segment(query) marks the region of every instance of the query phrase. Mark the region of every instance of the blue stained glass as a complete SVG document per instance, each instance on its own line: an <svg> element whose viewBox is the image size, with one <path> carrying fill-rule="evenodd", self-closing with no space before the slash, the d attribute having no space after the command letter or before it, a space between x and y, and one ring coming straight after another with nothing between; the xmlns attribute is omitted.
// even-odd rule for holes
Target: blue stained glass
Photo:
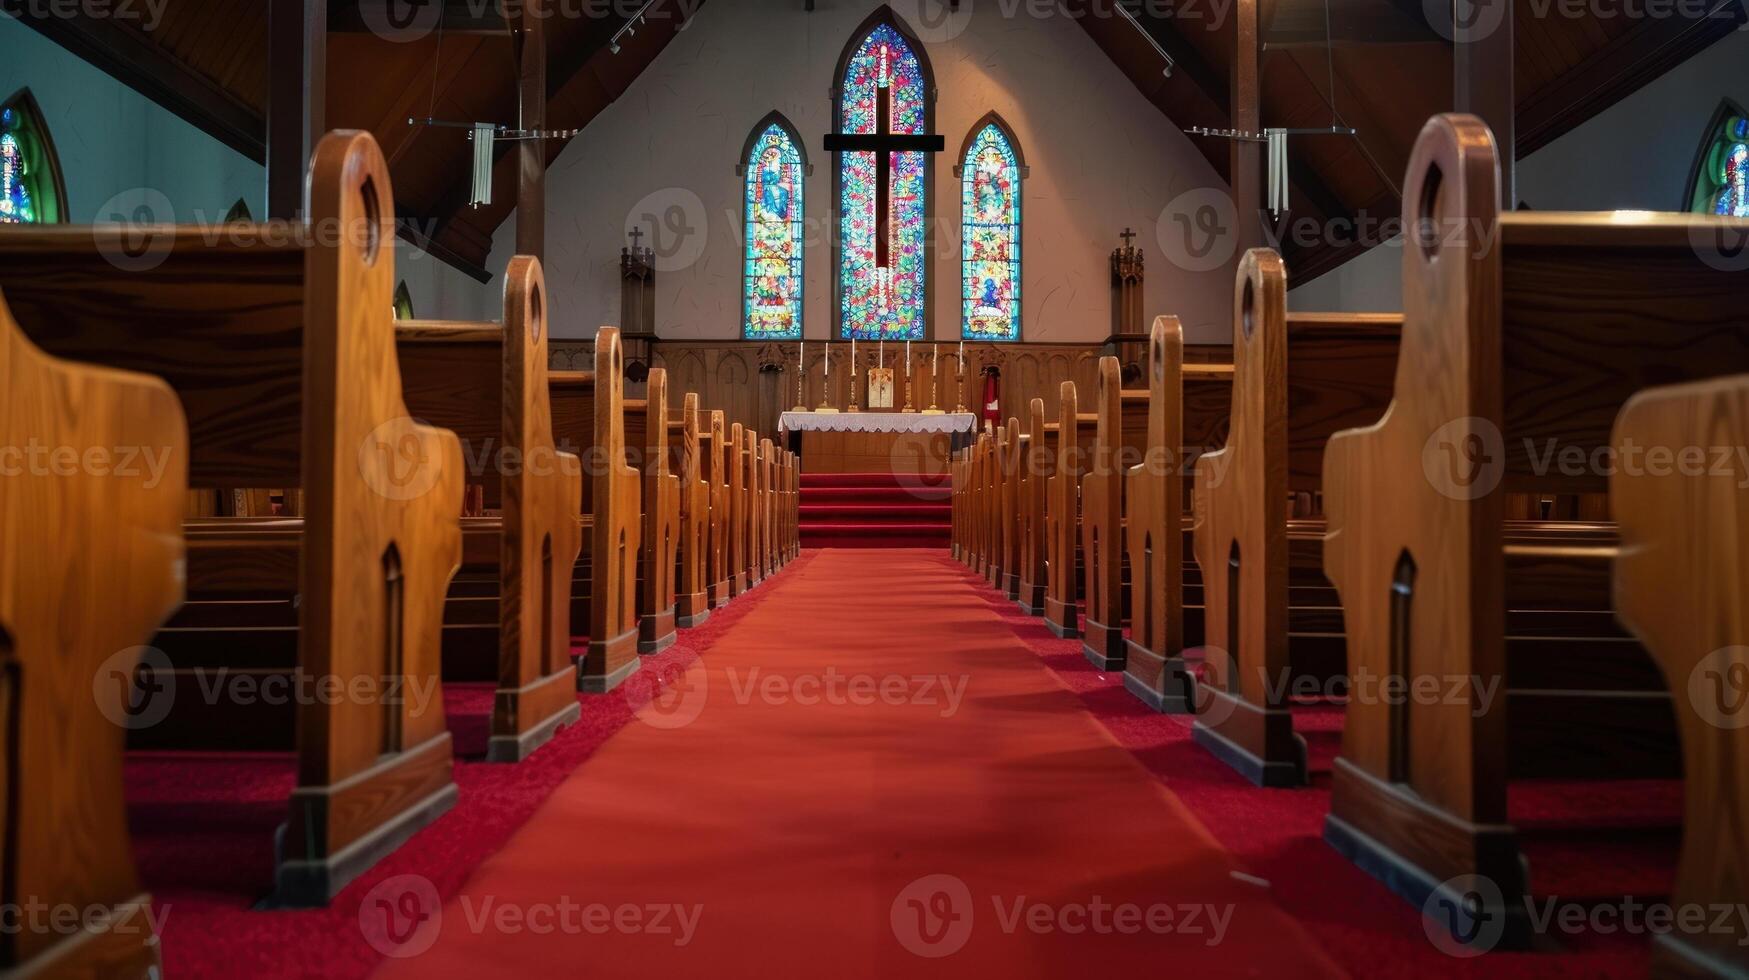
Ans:
<svg viewBox="0 0 1749 980"><path fill-rule="evenodd" d="M873 151L839 153L839 311L841 336L863 339L920 340L926 336L927 155L918 151L889 154L889 269L877 270L877 158ZM841 85L838 123L842 133L865 134L879 133L879 91L883 84L890 90L888 133L915 134L927 132L927 95L919 56L895 26L882 22L866 33L848 63Z"/></svg>
<svg viewBox="0 0 1749 980"><path fill-rule="evenodd" d="M802 337L803 259L803 170L799 149L785 127L773 122L758 136L746 162L744 230L745 237L744 276L743 338L753 340L793 340Z"/></svg>
<svg viewBox="0 0 1749 980"><path fill-rule="evenodd" d="M1728 115L1714 131L1712 141L1700 168L1701 173L1693 195L1695 209L1729 217L1749 217L1749 119L1739 115Z"/></svg>
<svg viewBox="0 0 1749 980"><path fill-rule="evenodd" d="M985 125L974 137L962 162L962 334L963 338L994 341L1018 341L1021 332L1020 281L1021 209L1020 174L1014 150L1002 129L993 122Z"/></svg>
<svg viewBox="0 0 1749 980"><path fill-rule="evenodd" d="M22 145L18 137L21 117L15 109L9 107L0 111L0 223L36 223L38 218L30 189L30 183Z"/></svg>

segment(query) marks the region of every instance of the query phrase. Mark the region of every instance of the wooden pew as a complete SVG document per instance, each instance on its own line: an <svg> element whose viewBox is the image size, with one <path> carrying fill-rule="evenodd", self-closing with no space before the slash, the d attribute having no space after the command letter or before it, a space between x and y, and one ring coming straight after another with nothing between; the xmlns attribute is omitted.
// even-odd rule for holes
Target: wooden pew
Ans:
<svg viewBox="0 0 1749 980"><path fill-rule="evenodd" d="M1042 614L1047 583L1047 533L1048 487L1055 470L1056 458L1054 439L1055 425L1045 423L1043 398L1033 398L1030 403L1022 437L1023 443L1016 493L1017 559L1017 605L1028 614Z"/></svg>
<svg viewBox="0 0 1749 980"><path fill-rule="evenodd" d="M1607 444L1617 410L1638 390L1657 384L1741 371L1749 366L1749 310L1742 301L1749 274L1733 270L1710 243L1749 228L1741 221L1689 215L1501 213L1492 135L1473 116L1449 115L1431 119L1416 143L1405 186L1404 325L1393 402L1377 425L1334 435L1325 456L1326 568L1342 599L1351 668L1383 676L1500 679L1507 671L1504 497L1512 489L1594 492L1608 487L1602 473L1548 471L1536 462L1549 444L1586 454ZM1572 690L1528 691L1484 706L1472 693L1416 704L1350 703L1325 839L1412 901L1435 900L1461 912L1451 925L1461 931L1498 912L1517 936L1527 882L1516 835L1508 820L1505 785L1508 773L1566 768L1639 773L1660 762L1675 770L1670 697L1659 690L1604 691L1612 665L1587 659L1552 674ZM1447 883L1470 874L1495 882L1504 908L1475 909Z"/></svg>
<svg viewBox="0 0 1749 980"><path fill-rule="evenodd" d="M1613 571L1619 615L1651 652L1673 692L1685 773L1685 815L1680 864L1669 902L1675 908L1740 908L1749 876L1748 826L1739 807L1746 796L1749 719L1743 696L1749 671L1749 635L1741 613L1749 604L1744 575L1749 515L1749 470L1736 450L1749 444L1749 377L1738 376L1706 382L1648 389L1630 398L1615 422L1611 443L1623 456L1637 449L1648 464L1661 450L1665 465L1618 469L1610 478L1610 494L1620 526L1621 550ZM1653 975L1673 977L1749 972L1749 957L1741 924L1731 916L1726 929L1654 936ZM1730 448L1730 455L1716 468L1711 458L1686 469L1676 464L1691 447Z"/></svg>
<svg viewBox="0 0 1749 980"><path fill-rule="evenodd" d="M1091 454L1082 483L1082 551L1084 555L1084 597L1083 654L1100 671L1123 671L1127 650L1124 633L1126 595L1123 578L1126 554L1124 491L1129 474L1128 459L1141 455L1147 449L1149 390L1122 390L1120 365L1117 357L1107 356L1099 359L1099 386L1095 408L1096 428Z"/></svg>
<svg viewBox="0 0 1749 980"><path fill-rule="evenodd" d="M132 719L148 717L154 706L135 694L147 642L182 598L184 550L181 527L190 455L187 423L170 387L156 378L52 358L27 340L0 296L0 446L0 525L8 530L0 558L0 677L4 692L0 748L8 762L3 791L7 847L0 854L7 903L32 902L104 913L75 934L22 928L0 937L0 972L21 976L157 976L161 966L151 900L140 885L128 834L122 772L124 739Z"/></svg>
<svg viewBox="0 0 1749 980"><path fill-rule="evenodd" d="M723 410L712 410L710 414L710 431L704 459L706 477L710 490L710 513L708 561L709 601L713 609L726 604L733 593L732 555L733 551L731 536L732 521L733 479L730 450L732 430L726 429Z"/></svg>
<svg viewBox="0 0 1749 980"><path fill-rule="evenodd" d="M1224 446L1200 460L1195 473L1195 553L1201 573L1204 612L1205 674L1199 687L1195 739L1260 786L1297 786L1308 781L1306 743L1294 730L1290 710L1289 495L1320 491L1324 445L1334 431L1373 419L1388 400L1402 320L1399 314L1288 314L1286 266L1272 249L1252 249L1241 259L1234 292L1233 373L1229 434Z"/></svg>
<svg viewBox="0 0 1749 980"><path fill-rule="evenodd" d="M571 632L587 623L587 648L578 663L578 691L599 694L613 689L638 668L639 614L637 604L637 572L643 526L641 503L642 474L627 463L624 405L623 349L618 328L600 327L595 336L594 371L550 372L549 381L555 433L563 446L576 446L585 468L583 510L588 542L573 574Z"/></svg>
<svg viewBox="0 0 1749 980"><path fill-rule="evenodd" d="M668 433L666 369L652 368L646 381L646 398L626 401L626 432L630 463L641 475L641 502L643 521L638 567L639 652L647 654L663 651L676 640L676 594L675 573L680 531L680 482L670 469Z"/></svg>
<svg viewBox="0 0 1749 980"><path fill-rule="evenodd" d="M313 236L300 228L233 225L216 245L205 228L165 226L148 231L147 252L129 248L139 230L121 226L8 228L0 236L0 286L26 335L55 355L125 365L162 377L179 395L190 426L189 482L194 488L285 487L302 489L305 516L245 557L224 534L187 536L190 597L234 588L238 565L297 595L294 663L263 662L254 651L223 649L171 662L178 689L195 692L208 669L291 673L347 689L347 698L308 697L295 705L296 727L232 700L207 707L199 697L178 698L169 718L229 711L231 723L209 727L163 724L133 733L165 740L172 734L223 749L260 730L298 753L297 780L279 842L273 904L324 904L345 884L453 804L452 753L440 696L440 633L445 592L461 558L462 460L455 435L413 422L402 398L390 311L394 281L392 190L384 159L368 133L333 133L319 142L307 181ZM96 772L114 772L114 761L92 760Z"/></svg>
<svg viewBox="0 0 1749 980"><path fill-rule="evenodd" d="M709 617L709 562L712 489L707 479L706 457L712 444L708 418L701 413L699 396L695 391L684 395L682 417L670 423L670 433L680 436L678 459L674 460L680 491L680 524L677 579L676 622L679 627L692 628L702 624Z"/></svg>
<svg viewBox="0 0 1749 980"><path fill-rule="evenodd" d="M572 570L582 549L580 459L555 448L547 371L546 292L539 260L517 255L505 272L503 324L399 320L395 331L405 402L417 417L455 433L486 465L468 478L479 485L482 505L497 515L468 522L467 538L483 532L485 548L464 548L464 567L452 585L445 631L446 666L459 659L451 639L461 634L462 658L481 633L489 653L483 672L497 682L487 755L490 761L519 761L580 715L570 640ZM453 615L458 606L477 604L479 599L494 606L482 630ZM483 579L467 591L468 577Z"/></svg>
<svg viewBox="0 0 1749 980"><path fill-rule="evenodd" d="M757 507L758 523L755 530L756 544L756 565L761 579L768 577L775 572L773 548L773 524L776 516L774 483L776 470L775 447L769 438L759 439L756 461L757 481Z"/></svg>
<svg viewBox="0 0 1749 980"><path fill-rule="evenodd" d="M1092 434L1097 423L1097 415L1079 413L1076 389L1072 381L1063 381L1060 387L1055 469L1048 482L1045 518L1046 560L1046 587L1044 617L1047 626L1058 636L1067 638L1080 636L1080 483L1086 467L1084 439Z"/></svg>
<svg viewBox="0 0 1749 980"><path fill-rule="evenodd" d="M1020 532L1018 511L1021 488L1020 477L1023 453L1021 426L1018 419L1011 416L1001 430L1001 450L996 461L993 546L996 557L990 579L992 586L1011 600L1019 597L1019 567Z"/></svg>

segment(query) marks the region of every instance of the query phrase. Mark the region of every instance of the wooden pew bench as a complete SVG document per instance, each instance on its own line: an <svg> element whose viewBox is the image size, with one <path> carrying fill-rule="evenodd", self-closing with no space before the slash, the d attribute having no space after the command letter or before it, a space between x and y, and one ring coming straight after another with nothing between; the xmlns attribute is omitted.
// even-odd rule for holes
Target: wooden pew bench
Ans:
<svg viewBox="0 0 1749 980"><path fill-rule="evenodd" d="M1352 670L1385 676L1502 678L1516 670L1508 637L1507 491L1594 493L1609 489L1606 472L1542 466L1547 451L1590 454L1610 445L1610 429L1624 403L1644 388L1685 379L1701 379L1749 369L1749 274L1723 258L1716 241L1749 231L1744 222L1690 215L1501 212L1492 134L1473 116L1437 116L1421 131L1405 183L1404 326L1393 400L1378 424L1334 435L1325 456L1326 568L1341 595ZM1680 772L1674 740L1674 709L1668 692L1623 686L1578 658L1531 702L1517 696L1488 705L1464 695L1429 704L1351 703L1335 775L1326 840L1413 902L1439 901L1462 913L1451 925L1461 933L1486 916L1504 916L1508 941L1524 939L1525 864L1507 808L1506 781L1524 762L1549 756L1513 717L1542 714L1541 733L1558 726L1562 745L1584 748L1564 760L1563 772L1625 771L1663 754L1666 776ZM1450 882L1477 875L1496 884L1503 908L1475 908ZM1727 791L1718 770L1690 771L1711 799Z"/></svg>
<svg viewBox="0 0 1749 980"><path fill-rule="evenodd" d="M665 649L676 640L676 577L680 530L680 487L678 478L670 469L667 405L667 382L665 368L652 368L647 379L645 399L627 399L625 425L629 465L641 474L641 503L643 518L638 566L639 653L651 654Z"/></svg>
<svg viewBox="0 0 1749 980"><path fill-rule="evenodd" d="M390 313L394 283L392 191L382 156L369 135L338 133L321 140L311 166L308 196L314 229L235 225L214 245L207 229L169 226L148 231L145 251L129 247L139 230L120 226L8 228L0 238L0 288L27 335L52 354L132 367L163 378L177 393L189 423L188 483L195 488L280 487L302 490L304 513L296 543L296 670L301 676L338 685L347 697L299 699L295 728L280 735L297 751L297 778L276 850L275 904L320 904L454 802L452 754L441 701L439 641L445 592L462 555L461 512L463 477L460 446L453 434L413 422L401 396ZM199 671L169 659L176 697L169 715L203 709ZM115 772L114 741L83 743L91 758L58 757L57 763L81 774ZM230 649L223 665L248 672L273 651ZM230 749L243 734L227 727L197 731L202 745ZM189 548L189 582L210 581L207 548ZM277 568L291 550L265 560Z"/></svg>
<svg viewBox="0 0 1749 980"><path fill-rule="evenodd" d="M578 667L578 690L598 694L614 689L638 668L637 570L643 525L641 502L643 476L627 462L624 405L623 350L618 328L602 327L596 332L594 371L550 372L548 381L558 448L575 453L582 460L586 477L583 483L586 544L573 571L571 616L573 641L588 640ZM587 636L577 636L578 626L586 624Z"/></svg>
<svg viewBox="0 0 1749 980"><path fill-rule="evenodd" d="M131 720L148 717L154 706L135 699L136 676L151 636L183 597L184 548L180 526L190 461L187 423L170 385L146 375L67 361L47 355L28 340L0 296L0 473L0 525L8 529L0 564L0 708L5 714L0 743L9 762L3 788L8 844L0 858L8 899L104 913L73 935L23 928L0 943L0 973L23 976L155 976L162 969L151 900L140 882L128 833L122 770L124 740ZM77 462L67 466L55 457L67 453ZM51 313L52 301L34 312Z"/></svg>
<svg viewBox="0 0 1749 980"><path fill-rule="evenodd" d="M1080 486L1086 467L1086 447L1096 431L1098 415L1079 412L1076 388L1072 381L1063 381L1059 390L1059 421L1055 439L1056 463L1047 485L1045 519L1046 563L1046 584L1043 615L1047 627L1060 637L1069 638L1081 635L1081 604L1079 584L1084 573L1082 568Z"/></svg>
<svg viewBox="0 0 1749 980"><path fill-rule="evenodd" d="M1133 460L1141 460L1148 450L1150 391L1121 388L1121 369L1117 357L1107 355L1099 360L1099 386L1093 413L1097 419L1092 450L1082 482L1082 551L1085 557L1083 653L1098 671L1123 671L1127 652L1124 631L1128 594L1125 588L1126 545L1125 520L1125 489Z"/></svg>

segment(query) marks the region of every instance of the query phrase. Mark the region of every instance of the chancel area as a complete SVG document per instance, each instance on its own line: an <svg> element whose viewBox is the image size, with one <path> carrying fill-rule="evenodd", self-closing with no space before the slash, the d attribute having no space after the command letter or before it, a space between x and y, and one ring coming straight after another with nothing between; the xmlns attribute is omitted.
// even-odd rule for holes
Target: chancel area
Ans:
<svg viewBox="0 0 1749 980"><path fill-rule="evenodd" d="M2 5L0 71L0 977L1132 977L1155 976L1740 977L1749 973L1749 105L1749 9L1738 3L1329 0L80 0Z"/></svg>

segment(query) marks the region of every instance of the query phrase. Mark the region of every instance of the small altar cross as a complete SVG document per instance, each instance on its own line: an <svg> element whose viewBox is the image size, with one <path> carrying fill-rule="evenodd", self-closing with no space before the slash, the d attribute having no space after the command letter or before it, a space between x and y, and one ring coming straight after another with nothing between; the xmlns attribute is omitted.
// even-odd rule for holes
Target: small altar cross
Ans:
<svg viewBox="0 0 1749 980"><path fill-rule="evenodd" d="M1119 235L1124 241L1126 247L1133 246L1133 241L1138 235L1132 230L1126 226L1125 230Z"/></svg>

